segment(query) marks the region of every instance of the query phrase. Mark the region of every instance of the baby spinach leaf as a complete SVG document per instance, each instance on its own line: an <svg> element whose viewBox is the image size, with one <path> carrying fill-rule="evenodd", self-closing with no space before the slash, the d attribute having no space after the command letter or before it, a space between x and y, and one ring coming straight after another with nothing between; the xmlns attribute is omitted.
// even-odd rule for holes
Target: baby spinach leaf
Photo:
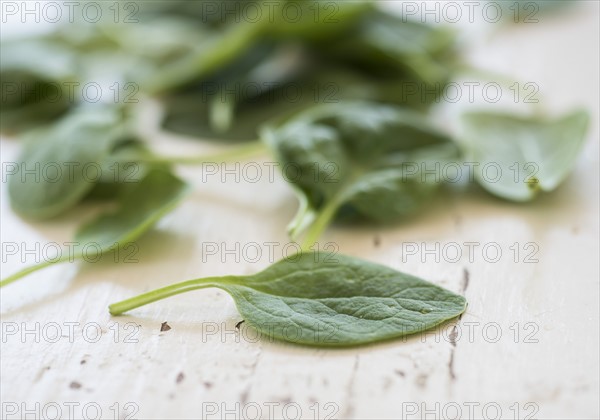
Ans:
<svg viewBox="0 0 600 420"><path fill-rule="evenodd" d="M5 132L19 132L51 121L63 114L72 104L72 100L67 92L68 88L68 83L76 80L75 72L76 64L73 52L56 44L39 39L20 39L2 43L2 60L0 60L0 78L2 82L2 93L0 101L0 131Z"/></svg>
<svg viewBox="0 0 600 420"><path fill-rule="evenodd" d="M183 55L167 62L154 73L150 74L143 82L145 89L152 93L162 93L191 83L197 80L201 80L211 76L237 58L260 39L262 27L259 23L244 22L226 29L219 33L208 34L197 42L195 48Z"/></svg>
<svg viewBox="0 0 600 420"><path fill-rule="evenodd" d="M101 176L100 165L109 155L114 145L126 136L126 132L119 109L114 107L90 106L76 111L69 115L52 127L32 132L27 140L20 158L15 162L16 170L9 176L8 187L12 208L22 216L34 219L44 219L54 217L79 202L94 186Z"/></svg>
<svg viewBox="0 0 600 420"><path fill-rule="evenodd" d="M296 111L311 105L308 101L296 102L281 100L273 100L271 94L267 92L264 96L239 104L222 100L218 95L212 96L213 102L208 102L202 93L190 92L171 96L165 100L165 114L163 122L163 128L168 131L205 140L214 140L236 142L257 140L260 126L271 119L291 111ZM224 124L216 124L215 111L229 114L224 120ZM225 108L216 109L218 105Z"/></svg>
<svg viewBox="0 0 600 420"><path fill-rule="evenodd" d="M101 173L97 181L84 198L86 200L104 200L117 199L124 189L134 183L137 183L141 181L150 168L146 161L155 157L143 142L132 139L117 142L110 154L101 164Z"/></svg>
<svg viewBox="0 0 600 420"><path fill-rule="evenodd" d="M475 113L466 114L463 118L466 154L466 160L477 163L479 167L475 169L475 178L479 184L494 195L514 201L525 201L533 199L541 191L551 192L566 178L574 165L585 138L589 117L585 111L577 111L556 119L547 119L535 117L529 118L505 114Z"/></svg>
<svg viewBox="0 0 600 420"><path fill-rule="evenodd" d="M166 110L163 126L167 130L203 138L231 140L255 140L258 135L258 127L266 121L285 112L306 106L311 97L304 92L304 97L290 101L285 96L285 89L292 78L303 71L305 54L303 48L289 45L276 46L274 42L263 42L256 45L232 63L224 68L214 77L203 80L198 84L166 97L164 101Z"/></svg>
<svg viewBox="0 0 600 420"><path fill-rule="evenodd" d="M154 168L149 171L140 182L127 185L123 188L118 210L113 213L107 213L80 228L75 236L75 240L82 243L88 243L93 242L99 245L99 250L106 251L116 243L123 244L134 241L177 205L188 191L187 184L164 168Z"/></svg>
<svg viewBox="0 0 600 420"><path fill-rule="evenodd" d="M358 68L373 76L390 80L404 79L412 89L422 97L420 90L425 88L429 91L440 93L455 68L456 55L454 51L455 35L446 29L407 20L403 17L377 11L363 15L358 23L350 28L336 42L323 43L316 46L328 56L343 63L348 67ZM426 95L423 101L435 100L436 95ZM401 96L402 90L399 85L395 95Z"/></svg>
<svg viewBox="0 0 600 420"><path fill-rule="evenodd" d="M73 255L67 252L62 253L63 257L56 260L49 260L37 265L26 268L8 277L0 282L0 287L7 285L31 273L54 264L86 258L94 260L102 254L135 241L178 204L188 191L188 185L164 168L151 168L140 182L127 185L122 188L119 205L116 211L104 214L83 226L77 231L74 240L78 245L77 250ZM82 249L86 249L85 256Z"/></svg>
<svg viewBox="0 0 600 420"><path fill-rule="evenodd" d="M357 102L315 107L290 119L268 125L262 131L262 137L272 148L286 174L286 169L293 168L293 175L287 175L286 179L294 184L298 192L303 195L301 212L291 225L291 231L298 234L307 224L303 217L314 218L314 232L308 239L319 236L320 232L339 211L379 222L391 222L415 212L441 183L433 176L426 176L424 170L431 170L437 161L454 159L457 154L457 148L447 136L437 131L419 114L402 108L372 103Z"/></svg>
<svg viewBox="0 0 600 420"><path fill-rule="evenodd" d="M18 39L6 42L2 42L2 48L3 58L0 62L0 73L4 76L4 72L21 72L42 79L53 81L57 81L68 80L74 76L74 72L75 58L72 52L60 46L42 39L33 38L31 39ZM32 56L37 59L32 61Z"/></svg>
<svg viewBox="0 0 600 420"><path fill-rule="evenodd" d="M182 292L209 287L217 287L229 293L233 298L240 313L249 324L266 336L280 340L307 345L329 347L350 346L386 340L424 331L460 315L466 308L465 298L419 278L381 265L346 256L311 252L298 254L278 262L256 275L197 279L168 286L109 306L110 314L118 315L138 307Z"/></svg>
<svg viewBox="0 0 600 420"><path fill-rule="evenodd" d="M264 33L236 56L222 62L218 70L211 73L198 72L199 86L191 89L187 85L184 91L167 97L164 127L169 130L198 137L235 140L254 139L258 127L268 120L294 110L298 111L316 103L331 103L343 100L368 100L395 103L423 109L430 105L442 91L452 70L452 53L453 37L446 32L413 22L402 22L400 18L373 11L371 4L353 2L339 5L336 15L337 24L315 20L285 25L276 21L265 26ZM315 8L332 7L330 2L306 2L308 17L317 13ZM341 20L340 15L350 17Z"/></svg>
<svg viewBox="0 0 600 420"><path fill-rule="evenodd" d="M145 80L144 84L150 92L165 92L174 88L185 86L195 81L206 79L218 73L257 44L265 40L291 40L305 42L311 40L320 42L340 33L356 22L361 15L372 8L371 3L362 1L352 2L329 2L321 1L299 2L290 2L297 9L298 19L292 21L285 10L289 2L284 1L275 3L257 2L257 6L261 8L261 14L254 22L245 19L235 24L227 24L198 41L196 47L185 55L164 65L162 69Z"/></svg>

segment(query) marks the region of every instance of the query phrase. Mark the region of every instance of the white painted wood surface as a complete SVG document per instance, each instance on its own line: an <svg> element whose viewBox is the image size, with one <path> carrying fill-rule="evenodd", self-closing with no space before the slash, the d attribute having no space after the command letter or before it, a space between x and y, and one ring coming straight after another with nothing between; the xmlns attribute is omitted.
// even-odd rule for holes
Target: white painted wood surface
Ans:
<svg viewBox="0 0 600 420"><path fill-rule="evenodd" d="M230 255L207 255L203 247L212 242L231 248L276 242L275 259L282 256L286 225L297 205L290 189L278 178L272 183L264 173L260 182L221 182L216 175L203 183L199 169L182 169L180 173L193 181L196 188L190 198L139 242L138 263L61 265L40 272L1 290L1 396L3 418L53 418L58 407L62 418L94 418L99 408L103 418L163 418L326 418L455 418L494 418L499 408L503 419L526 418L598 418L599 373L598 170L599 52L598 3L590 0L559 16L545 18L538 24L499 29L472 40L472 61L519 80L539 83L541 104L558 113L578 104L589 109L593 116L588 142L574 172L559 190L528 205L515 205L492 198L481 191L439 195L433 207L402 226L377 229L335 227L327 232L324 239L338 244L340 251L410 272L466 295L470 306L460 321L428 334L367 347L339 350L304 348L260 339L243 324L235 329L241 318L229 296L217 290L198 291L155 303L118 318L108 316L107 304L169 283L199 276L257 272L269 264L267 252L258 263ZM93 215L93 208L70 213L54 222L29 224L12 214L7 199L6 182L2 182L1 225L3 250L2 277L24 266L18 257L6 255L4 245L13 242L30 249L37 244L68 241L78 223ZM460 243L464 255L456 262L430 255L405 255L408 242L429 247ZM156 147L174 153L209 150L197 142L157 140ZM496 264L486 261L480 252L483 244L500 243L503 256ZM2 162L14 161L20 146L14 139L1 140ZM526 243L538 244L537 263L524 263ZM466 242L481 243L470 262ZM510 246L516 242L522 250L516 263ZM159 331L166 320L171 330Z"/></svg>

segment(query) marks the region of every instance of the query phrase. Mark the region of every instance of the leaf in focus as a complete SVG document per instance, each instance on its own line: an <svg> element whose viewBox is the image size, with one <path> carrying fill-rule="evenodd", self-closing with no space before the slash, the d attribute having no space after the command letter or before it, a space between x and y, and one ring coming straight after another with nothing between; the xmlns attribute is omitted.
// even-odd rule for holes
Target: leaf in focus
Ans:
<svg viewBox="0 0 600 420"><path fill-rule="evenodd" d="M356 345L389 339L424 331L460 315L467 307L464 297L418 278L381 265L342 255L331 256L325 253L304 253L276 263L259 274L246 277L237 285L222 287L234 297L239 311L247 322L263 333L281 340L311 345L336 346Z"/></svg>
<svg viewBox="0 0 600 420"><path fill-rule="evenodd" d="M256 275L200 279L177 284L111 305L110 310L112 314L118 314L157 300L194 289L217 286L231 294L241 315L249 324L267 337L310 346L329 347L351 346L387 340L425 331L459 315L466 309L466 301L464 297L414 276L387 267L348 256L309 252L298 254L278 262Z"/></svg>
<svg viewBox="0 0 600 420"><path fill-rule="evenodd" d="M581 111L577 111L555 119L530 118L504 114L476 113L465 114L463 118L466 154L465 160L478 163L479 167L475 169L475 178L479 184L492 194L512 201L528 201L537 196L540 191L553 191L567 177L574 165L584 142L589 119L588 113Z"/></svg>

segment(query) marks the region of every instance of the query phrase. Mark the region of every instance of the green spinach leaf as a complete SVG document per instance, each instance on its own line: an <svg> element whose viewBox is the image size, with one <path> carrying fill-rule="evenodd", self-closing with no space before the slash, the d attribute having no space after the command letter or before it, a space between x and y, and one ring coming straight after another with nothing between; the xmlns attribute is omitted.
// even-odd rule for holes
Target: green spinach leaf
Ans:
<svg viewBox="0 0 600 420"><path fill-rule="evenodd" d="M379 11L363 14L359 23L349 28L337 41L320 44L316 47L322 50L331 57L343 62L348 66L358 67L376 76L398 78L399 74L411 74L416 82L425 83L429 89L446 83L455 69L456 55L454 50L455 36L449 30L407 20L401 16L397 16Z"/></svg>
<svg viewBox="0 0 600 420"><path fill-rule="evenodd" d="M88 243L93 242L99 245L99 249L105 251L117 243L122 244L134 241L152 226L161 218L175 207L185 195L188 190L187 184L164 168L152 168L139 183L133 183L123 188L118 210L101 216L80 228L76 234L75 240L82 243Z"/></svg>
<svg viewBox="0 0 600 420"><path fill-rule="evenodd" d="M228 24L209 35L202 38L194 49L178 59L166 63L162 69L145 80L144 84L150 92L161 93L211 77L243 55L255 45L265 40L290 40L304 42L311 40L321 42L344 31L353 24L366 12L373 7L367 2L326 2L322 1L290 2L282 1L275 4L267 2L256 2L261 11L257 20L238 19L238 24ZM286 8L290 3L298 10L299 19L294 19L287 15ZM335 12L333 18L327 10Z"/></svg>
<svg viewBox="0 0 600 420"><path fill-rule="evenodd" d="M375 342L399 337L424 331L460 315L466 308L466 300L461 296L414 276L377 264L346 256L311 252L298 254L278 262L258 274L247 276L233 276L199 279L176 284L110 305L110 314L117 315L138 307L176 294L202 288L215 287L222 289L232 296L240 313L249 324L266 336L280 340L313 346L336 347L349 346Z"/></svg>
<svg viewBox="0 0 600 420"><path fill-rule="evenodd" d="M148 160L154 159L154 155L146 146L143 142L132 139L128 139L117 143L111 151L110 155L100 164L101 173L93 187L84 198L84 200L91 201L99 201L114 200L118 199L124 189L128 187L132 184L140 182L151 168L158 166L156 163L149 164Z"/></svg>
<svg viewBox="0 0 600 420"><path fill-rule="evenodd" d="M39 39L20 39L2 43L2 60L0 60L0 78L2 82L2 94L0 102L0 131L5 132L19 132L52 121L67 111L73 105L73 98L69 98L69 83L74 83L77 79L75 74L77 66L73 52L59 45Z"/></svg>
<svg viewBox="0 0 600 420"><path fill-rule="evenodd" d="M315 107L290 119L268 125L262 131L262 138L270 145L284 170L284 174L302 196L300 212L290 227L292 233L298 234L307 225L306 218L313 219L314 232L310 233L306 240L314 240L333 218L339 213L356 216L379 222L392 222L415 212L440 184L441 179L427 175L425 171L430 170L442 161L457 158L457 148L447 136L434 129L420 114L401 108L372 103L357 102Z"/></svg>
<svg viewBox="0 0 600 420"><path fill-rule="evenodd" d="M128 136L119 108L90 106L76 111L66 117L54 126L32 132L27 140L20 158L15 162L16 170L12 172L8 181L8 187L12 208L22 216L34 219L44 219L56 216L77 203L93 188L102 175L101 164L107 159L115 145Z"/></svg>
<svg viewBox="0 0 600 420"><path fill-rule="evenodd" d="M478 183L494 195L514 201L525 201L533 199L541 191L551 192L566 178L574 165L585 138L589 117L585 111L578 111L556 119L528 118L505 114L475 113L468 114L463 117L466 160L478 164L474 174Z"/></svg>
<svg viewBox="0 0 600 420"><path fill-rule="evenodd" d="M69 262L85 258L95 260L107 252L126 245L136 240L179 203L186 194L189 188L186 183L164 168L151 168L145 175L141 181L124 186L121 190L120 202L117 211L104 214L83 226L77 231L74 240L78 245L78 251L73 255L65 252L60 259L46 261L40 264L26 268L8 277L0 282L0 287L7 285L31 273L56 263ZM84 255L83 249L92 250Z"/></svg>
<svg viewBox="0 0 600 420"><path fill-rule="evenodd" d="M216 76L203 80L196 85L167 96L163 102L166 109L163 127L168 130L201 138L228 140L255 140L258 135L258 127L266 121L285 112L307 106L312 97L302 90L300 98L287 99L285 89L290 81L303 72L306 54L303 48L286 45L277 46L274 42L263 42L256 45L232 63L222 69Z"/></svg>

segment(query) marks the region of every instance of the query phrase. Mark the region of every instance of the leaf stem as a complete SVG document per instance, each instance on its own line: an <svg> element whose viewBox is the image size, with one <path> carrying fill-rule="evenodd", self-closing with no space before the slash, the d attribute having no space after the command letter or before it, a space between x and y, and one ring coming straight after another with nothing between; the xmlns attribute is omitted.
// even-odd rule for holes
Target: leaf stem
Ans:
<svg viewBox="0 0 600 420"><path fill-rule="evenodd" d="M145 90L153 94L159 94L175 87L183 85L193 80L201 79L215 71L248 49L262 33L265 27L269 23L269 19L263 19L258 22L233 25L232 29L218 36L214 36L212 44L187 55L182 59L177 60L152 76L145 82Z"/></svg>
<svg viewBox="0 0 600 420"><path fill-rule="evenodd" d="M222 288L223 285L236 280L237 276L226 276L224 277L211 277L186 281L174 284L161 288L109 305L109 312L113 315L120 315L126 312L153 302L167 298L181 293L204 288L215 287Z"/></svg>
<svg viewBox="0 0 600 420"><path fill-rule="evenodd" d="M19 271L0 281L0 288L12 283L32 273L55 264L71 261L72 258L74 261L81 257L80 255L73 255L75 256L67 255L69 256L62 257L57 260L51 261L45 261L35 265L27 267Z"/></svg>
<svg viewBox="0 0 600 420"><path fill-rule="evenodd" d="M299 207L296 214L293 219L288 225L286 229L288 234L292 240L296 240L299 235L312 223L314 222L317 213L311 206L308 200L304 194L300 193L296 195L298 195L299 203Z"/></svg>
<svg viewBox="0 0 600 420"><path fill-rule="evenodd" d="M333 198L319 211L311 226L309 228L302 243L301 248L302 252L306 252L311 251L316 242L334 218L341 203L341 199Z"/></svg>
<svg viewBox="0 0 600 420"><path fill-rule="evenodd" d="M197 165L208 163L221 163L231 161L241 160L264 153L268 149L262 142L258 140L246 145L239 146L227 151L210 155L190 156L175 156L171 157L167 156L154 156L138 158L141 162L172 164Z"/></svg>

